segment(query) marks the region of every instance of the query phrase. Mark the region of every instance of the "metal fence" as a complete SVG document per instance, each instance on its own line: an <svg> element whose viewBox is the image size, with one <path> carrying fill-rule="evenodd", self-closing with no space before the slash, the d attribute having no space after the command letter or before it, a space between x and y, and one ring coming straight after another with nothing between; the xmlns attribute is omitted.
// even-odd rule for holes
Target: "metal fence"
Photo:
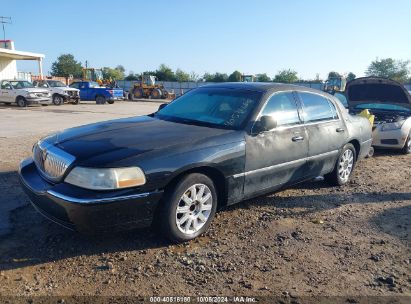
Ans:
<svg viewBox="0 0 411 304"><path fill-rule="evenodd" d="M190 90L199 87L209 84L213 84L213 82L176 82L160 81L156 81L157 84L162 84L167 91L175 93L178 96L185 93ZM137 81L118 80L117 83L118 86L129 92L131 85ZM323 83L295 83L295 85L299 85L321 90Z"/></svg>

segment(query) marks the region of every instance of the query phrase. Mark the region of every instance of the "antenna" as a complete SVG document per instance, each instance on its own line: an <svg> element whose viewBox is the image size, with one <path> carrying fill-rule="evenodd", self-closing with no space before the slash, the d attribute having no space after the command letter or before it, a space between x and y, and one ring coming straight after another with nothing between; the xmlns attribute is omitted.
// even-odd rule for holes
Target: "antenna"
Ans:
<svg viewBox="0 0 411 304"><path fill-rule="evenodd" d="M5 24L12 24L12 20L11 17L0 16L0 23L2 23L3 33L3 37L5 48L7 48L6 39L5 28Z"/></svg>

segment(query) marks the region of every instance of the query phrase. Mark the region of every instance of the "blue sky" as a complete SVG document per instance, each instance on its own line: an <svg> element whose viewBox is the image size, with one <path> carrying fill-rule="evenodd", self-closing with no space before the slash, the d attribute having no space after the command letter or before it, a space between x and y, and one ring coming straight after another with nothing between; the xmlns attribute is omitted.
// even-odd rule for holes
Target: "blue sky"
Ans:
<svg viewBox="0 0 411 304"><path fill-rule="evenodd" d="M201 75L205 72L220 72L231 73L235 68L244 73L266 73L272 77L279 69L288 68L296 70L302 78L314 78L317 72L323 79L331 69L343 73L351 71L361 77L371 61L377 57L382 58L391 57L404 60L411 59L411 0L353 0L331 1L315 0L309 1L287 0L179 0L93 1L89 0L49 1L0 0L1 6L0 15L12 17L13 25L6 25L6 38L14 40L16 49L46 54L44 70L49 71L51 64L60 54L71 53L81 62L88 60L90 66L97 67L123 65L129 71L140 72L146 70L155 70L161 63L188 71L193 71ZM33 62L18 62L19 70L37 72L37 65Z"/></svg>

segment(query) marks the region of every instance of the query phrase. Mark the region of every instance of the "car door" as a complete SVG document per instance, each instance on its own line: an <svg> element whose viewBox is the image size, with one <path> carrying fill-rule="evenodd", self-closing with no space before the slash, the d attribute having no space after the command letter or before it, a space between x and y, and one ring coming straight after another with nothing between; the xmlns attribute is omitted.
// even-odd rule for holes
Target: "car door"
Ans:
<svg viewBox="0 0 411 304"><path fill-rule="evenodd" d="M1 85L0 94L0 101L5 102L14 102L13 94L13 90L11 84L7 81L2 81Z"/></svg>
<svg viewBox="0 0 411 304"><path fill-rule="evenodd" d="M84 83L76 82L70 85L71 88L79 89L80 90L79 95L80 93L80 99L84 100L88 100L86 98L86 90L84 88L80 88L83 86L85 87Z"/></svg>
<svg viewBox="0 0 411 304"><path fill-rule="evenodd" d="M298 92L298 96L302 106L304 124L308 133L309 144L308 151L307 169L310 177L320 176L333 170L336 161L340 150L347 141L347 130L346 125L333 102L321 94L310 92Z"/></svg>
<svg viewBox="0 0 411 304"><path fill-rule="evenodd" d="M275 118L277 122L277 127L271 130L262 132L256 132L256 123L250 133L246 135L246 153L245 176L244 193L245 197L250 197L256 194L270 191L278 188L285 184L296 182L304 176L306 158L308 154L308 146L307 135L301 120L297 102L294 93L290 91L284 91L275 93L269 97L256 119L257 124L261 116L271 116Z"/></svg>

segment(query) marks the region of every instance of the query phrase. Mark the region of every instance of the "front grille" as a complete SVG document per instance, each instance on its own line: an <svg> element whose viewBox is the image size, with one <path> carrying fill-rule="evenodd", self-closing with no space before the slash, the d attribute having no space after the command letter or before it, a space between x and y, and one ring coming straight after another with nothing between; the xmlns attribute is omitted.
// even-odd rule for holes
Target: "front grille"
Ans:
<svg viewBox="0 0 411 304"><path fill-rule="evenodd" d="M71 96L77 96L78 95L77 91L68 91L68 95Z"/></svg>
<svg viewBox="0 0 411 304"><path fill-rule="evenodd" d="M48 97L48 93L36 93L35 95L38 97Z"/></svg>
<svg viewBox="0 0 411 304"><path fill-rule="evenodd" d="M56 147L48 143L40 142L35 145L33 152L33 157L36 165L38 169L45 178L51 181L56 182L60 180L63 176L69 166L74 162L75 158L71 155Z"/></svg>

